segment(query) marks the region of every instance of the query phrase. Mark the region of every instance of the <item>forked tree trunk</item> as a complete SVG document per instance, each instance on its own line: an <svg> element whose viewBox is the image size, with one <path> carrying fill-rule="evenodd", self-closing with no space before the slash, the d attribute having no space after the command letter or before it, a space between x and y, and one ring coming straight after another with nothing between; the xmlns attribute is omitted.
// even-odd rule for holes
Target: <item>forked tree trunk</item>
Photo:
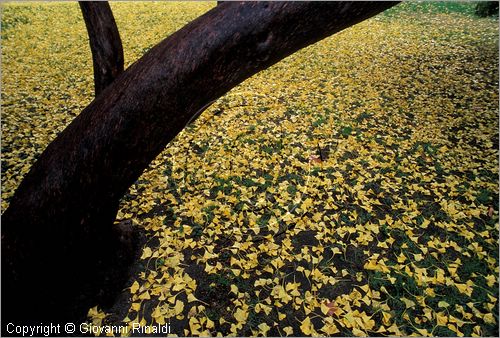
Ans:
<svg viewBox="0 0 500 338"><path fill-rule="evenodd" d="M123 49L121 40L110 5L107 1L79 1L79 3L86 26L89 38L89 42L92 54L93 62L95 90L95 96L98 96L104 88L111 84L116 77L123 72L124 66L124 62Z"/></svg>
<svg viewBox="0 0 500 338"><path fill-rule="evenodd" d="M95 294L110 276L110 268L121 264L113 253L118 246L111 230L120 199L148 165L185 126L188 122L210 103L247 78L300 49L383 11L395 2L256 2L246 3L224 2L155 46L104 90L46 149L19 186L2 218L2 304L3 322L32 320L38 323L43 320L54 322L77 320L98 301Z"/></svg>

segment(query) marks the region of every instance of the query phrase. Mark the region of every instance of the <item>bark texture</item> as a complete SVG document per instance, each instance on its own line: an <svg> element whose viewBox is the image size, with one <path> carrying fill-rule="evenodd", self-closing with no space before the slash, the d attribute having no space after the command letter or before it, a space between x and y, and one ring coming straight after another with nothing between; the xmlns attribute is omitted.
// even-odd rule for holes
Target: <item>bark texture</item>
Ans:
<svg viewBox="0 0 500 338"><path fill-rule="evenodd" d="M4 320L31 321L49 320L53 322L77 320L100 299L95 295L109 279L113 268L122 264L113 252L119 245L112 229L120 199L148 165L200 110L244 80L298 50L393 6L394 2L224 2L158 44L110 84L45 150L21 183L2 219L2 297Z"/></svg>
<svg viewBox="0 0 500 338"><path fill-rule="evenodd" d="M95 90L95 96L99 95L103 89L113 82L116 77L124 71L124 60L122 43L116 23L108 1L79 1L80 6L87 30L89 38L89 42L92 54L93 62Z"/></svg>

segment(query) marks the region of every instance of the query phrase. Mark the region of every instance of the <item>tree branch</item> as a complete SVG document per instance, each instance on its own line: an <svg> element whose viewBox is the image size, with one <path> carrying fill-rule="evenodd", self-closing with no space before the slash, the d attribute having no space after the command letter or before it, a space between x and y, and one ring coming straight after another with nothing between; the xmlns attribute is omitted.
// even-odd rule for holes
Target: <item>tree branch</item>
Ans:
<svg viewBox="0 0 500 338"><path fill-rule="evenodd" d="M79 3L88 33L93 62L95 90L96 98L108 85L112 83L117 76L123 72L124 68L124 60L122 44L117 26L110 6L107 1L79 1Z"/></svg>

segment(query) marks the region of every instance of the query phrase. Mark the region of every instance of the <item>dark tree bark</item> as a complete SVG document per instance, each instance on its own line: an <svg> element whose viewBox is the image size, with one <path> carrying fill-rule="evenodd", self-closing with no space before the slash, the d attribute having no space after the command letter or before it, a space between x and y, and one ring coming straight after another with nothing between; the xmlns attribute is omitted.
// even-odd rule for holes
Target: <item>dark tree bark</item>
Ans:
<svg viewBox="0 0 500 338"><path fill-rule="evenodd" d="M95 96L99 95L103 89L113 82L116 77L123 72L124 66L124 60L122 43L111 8L107 1L79 1L79 3L88 33L93 62L95 90Z"/></svg>
<svg viewBox="0 0 500 338"><path fill-rule="evenodd" d="M481 1L476 4L475 12L477 16L483 17L494 16L498 16L499 12L499 2L497 1Z"/></svg>
<svg viewBox="0 0 500 338"><path fill-rule="evenodd" d="M113 82L48 146L19 186L2 218L2 278L4 320L63 321L76 320L99 300L94 293L110 278L109 269L117 264L114 250L119 246L111 228L116 215L120 199L148 165L181 130L213 101L247 78L302 48L372 16L395 4L395 2L255 2L247 3L225 2L192 22L154 47Z"/></svg>

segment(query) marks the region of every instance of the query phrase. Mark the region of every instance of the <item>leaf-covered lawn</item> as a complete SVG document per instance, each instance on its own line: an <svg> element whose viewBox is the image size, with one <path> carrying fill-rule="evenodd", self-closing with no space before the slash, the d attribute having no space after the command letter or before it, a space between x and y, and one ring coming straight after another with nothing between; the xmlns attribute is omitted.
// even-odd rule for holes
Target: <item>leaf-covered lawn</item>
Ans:
<svg viewBox="0 0 500 338"><path fill-rule="evenodd" d="M165 149L124 197L118 220L130 220L148 233L148 241L142 252L142 266L130 288L130 310L110 316L114 323L169 324L176 335L295 335L368 335L469 336L498 334L498 165L498 21L454 13L397 11L368 20L303 50L251 78L217 101ZM45 146L93 99L92 64L84 25L77 3L3 4L2 36L2 209L6 208L16 186ZM130 64L156 43L212 7L214 3L145 3L111 3L124 45L126 64ZM91 319L100 324L105 314L92 308Z"/></svg>

